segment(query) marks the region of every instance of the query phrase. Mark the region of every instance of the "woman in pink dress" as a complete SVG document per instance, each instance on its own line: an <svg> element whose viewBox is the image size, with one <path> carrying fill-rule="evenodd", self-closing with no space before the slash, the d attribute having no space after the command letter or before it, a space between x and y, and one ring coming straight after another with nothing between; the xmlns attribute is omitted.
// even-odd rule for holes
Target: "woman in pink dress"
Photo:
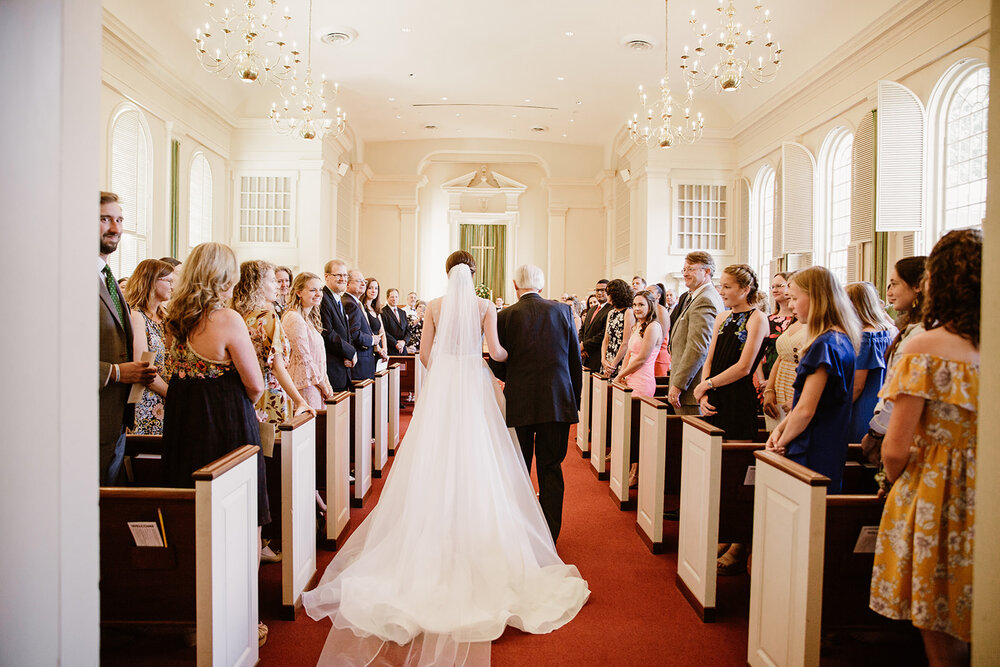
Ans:
<svg viewBox="0 0 1000 667"><path fill-rule="evenodd" d="M321 334L322 328L319 309L323 296L323 283L316 274L303 272L296 276L290 289L286 309L281 319L281 324L290 345L290 350L288 370L292 380L302 396L311 407L318 410L325 408L325 399L331 397L333 393L326 372L326 354Z"/></svg>
<svg viewBox="0 0 1000 667"><path fill-rule="evenodd" d="M628 344L628 349L623 361L622 368L617 379L633 389L633 396L653 396L655 389L654 365L663 339L662 329L657 316L656 304L649 292L640 292L633 297L633 311L635 322Z"/></svg>
<svg viewBox="0 0 1000 667"><path fill-rule="evenodd" d="M648 286L646 291L650 293L654 302L656 311L656 320L660 324L663 335L661 344L657 354L654 366L654 373L656 377L666 378L669 374L671 360L669 349L669 330L670 324L669 311L666 306L666 287L661 283L656 283Z"/></svg>

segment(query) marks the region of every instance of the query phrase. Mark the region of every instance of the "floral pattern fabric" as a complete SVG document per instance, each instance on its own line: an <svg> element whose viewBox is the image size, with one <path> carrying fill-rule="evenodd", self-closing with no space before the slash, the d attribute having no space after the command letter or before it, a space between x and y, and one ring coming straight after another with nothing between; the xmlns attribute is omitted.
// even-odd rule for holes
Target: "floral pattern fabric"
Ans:
<svg viewBox="0 0 1000 667"><path fill-rule="evenodd" d="M169 353L166 358L164 379L169 382L170 378L176 377L182 379L212 379L220 377L234 367L231 361L221 362L207 359L199 355L185 343L180 343L175 341L171 347Z"/></svg>
<svg viewBox="0 0 1000 667"><path fill-rule="evenodd" d="M281 318L281 323L290 347L288 370L293 382L309 405L315 409L325 409L325 403L322 397L321 386L332 394L326 373L326 351L321 333L311 324L307 322L298 311L289 308Z"/></svg>
<svg viewBox="0 0 1000 667"><path fill-rule="evenodd" d="M777 374L775 378L775 386L776 402L779 407L793 402L794 395L793 383L796 377L796 370L800 360L801 350L806 339L807 327L803 325L791 332L786 330L777 339L774 346L778 356L776 362L778 366Z"/></svg>
<svg viewBox="0 0 1000 667"><path fill-rule="evenodd" d="M769 376L772 368L778 359L779 355L776 345L776 341L781 335L796 319L791 316L782 316L778 314L768 315L769 327L769 332L764 341L764 346L765 350L762 362L762 371L765 378Z"/></svg>
<svg viewBox="0 0 1000 667"><path fill-rule="evenodd" d="M161 435L163 427L164 405L163 398L146 387L135 407L135 418L134 433L144 435ZM165 337L163 324L153 320L140 310L142 316L145 322L146 337L148 349L156 354L153 364L159 369L163 369L166 353L164 341Z"/></svg>
<svg viewBox="0 0 1000 667"><path fill-rule="evenodd" d="M979 365L945 360L929 354L899 354L880 395L890 401L905 393L926 400L914 437L908 464L889 492L879 528L871 588L870 607L879 614L896 619L910 619L917 628L945 632L968 643L971 638L971 624L977 424L979 384Z"/></svg>
<svg viewBox="0 0 1000 667"><path fill-rule="evenodd" d="M261 310L249 314L244 318L261 368L265 385L264 393L255 406L258 418L263 423L280 424L287 420L291 413L288 404L288 399L280 385L272 368L276 355L280 355L287 368L290 350L289 344L282 330L280 322L275 312L271 310Z"/></svg>
<svg viewBox="0 0 1000 667"><path fill-rule="evenodd" d="M625 309L621 310L612 310L607 319L607 330L608 342L606 354L606 359L609 363L615 358L622 344L624 336Z"/></svg>

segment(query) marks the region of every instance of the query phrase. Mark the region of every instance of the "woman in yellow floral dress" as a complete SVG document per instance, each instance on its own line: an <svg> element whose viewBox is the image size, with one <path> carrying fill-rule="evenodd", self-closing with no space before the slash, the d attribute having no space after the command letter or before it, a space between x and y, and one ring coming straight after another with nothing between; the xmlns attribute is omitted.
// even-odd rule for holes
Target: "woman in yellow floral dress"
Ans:
<svg viewBox="0 0 1000 667"><path fill-rule="evenodd" d="M939 241L928 258L923 322L927 331L909 339L898 356L879 395L896 402L881 450L887 480L892 482L879 528L871 588L870 607L890 619L909 619L921 630L930 666L967 664L971 637L972 570L979 375L979 345L982 235L977 229L950 232Z"/></svg>

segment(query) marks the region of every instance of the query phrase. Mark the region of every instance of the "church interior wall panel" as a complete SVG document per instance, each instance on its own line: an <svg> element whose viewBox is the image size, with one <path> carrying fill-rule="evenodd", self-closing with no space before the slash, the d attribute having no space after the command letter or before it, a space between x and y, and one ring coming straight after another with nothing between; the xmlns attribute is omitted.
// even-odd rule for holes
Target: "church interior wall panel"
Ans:
<svg viewBox="0 0 1000 667"><path fill-rule="evenodd" d="M604 212L602 208L571 208L566 212L565 257L565 291L576 295L586 306L586 296L593 292L596 281L606 277L603 269L606 250L604 243ZM561 295L548 292L549 298L557 298Z"/></svg>
<svg viewBox="0 0 1000 667"><path fill-rule="evenodd" d="M362 211L362 234L360 240L357 266L369 277L374 276L380 283L383 304L388 289L394 287L399 289L405 303L405 295L416 287L403 280L400 270L403 254L410 253L414 250L405 246L401 237L399 206L377 205L365 205Z"/></svg>

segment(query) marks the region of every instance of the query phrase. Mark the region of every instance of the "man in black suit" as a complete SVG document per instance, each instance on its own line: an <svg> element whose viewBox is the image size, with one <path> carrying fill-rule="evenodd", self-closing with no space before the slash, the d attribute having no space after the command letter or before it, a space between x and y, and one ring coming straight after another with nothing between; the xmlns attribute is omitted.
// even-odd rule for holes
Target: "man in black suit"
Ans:
<svg viewBox="0 0 1000 667"><path fill-rule="evenodd" d="M678 299L670 312L670 330L674 331L674 326L685 308L687 302L690 297L690 291L685 291Z"/></svg>
<svg viewBox="0 0 1000 667"><path fill-rule="evenodd" d="M350 372L352 381L361 381L374 378L376 370L375 348L380 338L373 334L367 313L361 303L361 299L365 293L367 282L362 272L356 269L349 270L345 295L342 302L349 324L350 341L357 353L357 360Z"/></svg>
<svg viewBox="0 0 1000 667"><path fill-rule="evenodd" d="M326 285L321 306L321 321L323 329L322 335L326 352L327 374L333 391L338 392L347 390L350 386L350 377L349 370L357 361L357 352L350 342L349 323L341 302L347 286L348 272L345 264L339 260L331 260L324 266Z"/></svg>
<svg viewBox="0 0 1000 667"><path fill-rule="evenodd" d="M392 288L387 291L386 296L387 304L381 308L380 316L386 335L388 350L389 355L400 355L406 353L405 349L408 324L408 319L403 309L398 307L399 289Z"/></svg>
<svg viewBox="0 0 1000 667"><path fill-rule="evenodd" d="M99 248L99 469L101 485L115 485L123 463L125 442L125 427L133 425L134 407L126 404L132 383L150 384L156 375L156 368L145 362L132 361L133 351L133 332L130 322L130 310L107 262L108 256L116 250L122 234L123 216L118 196L109 192L100 192Z"/></svg>
<svg viewBox="0 0 1000 667"><path fill-rule="evenodd" d="M609 281L605 278L596 283L595 292L600 305L593 309L588 310L584 315L584 319L580 333L580 349L584 365L593 372L602 372L601 349L608 315L612 309L608 301L606 289Z"/></svg>
<svg viewBox="0 0 1000 667"><path fill-rule="evenodd" d="M564 485L561 465L567 450L570 424L578 422L582 377L579 347L571 309L568 305L541 298L539 292L544 286L544 274L539 267L524 264L514 272L514 286L519 300L497 314L498 339L509 355L505 363L489 362L497 377L505 382L506 424L515 429L528 470L534 456L539 487L539 501L554 541L560 533Z"/></svg>

